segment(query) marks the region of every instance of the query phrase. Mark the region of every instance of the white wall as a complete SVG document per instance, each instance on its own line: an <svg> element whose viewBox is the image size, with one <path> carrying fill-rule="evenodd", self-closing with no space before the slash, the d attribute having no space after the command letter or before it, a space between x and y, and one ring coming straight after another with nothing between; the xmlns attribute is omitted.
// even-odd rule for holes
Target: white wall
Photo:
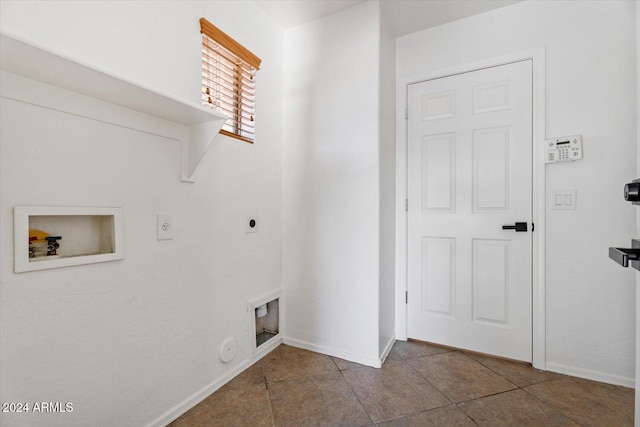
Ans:
<svg viewBox="0 0 640 427"><path fill-rule="evenodd" d="M285 31L284 99L283 178L283 280L286 298L285 341L333 355L374 365L379 360L378 309L380 270L380 187L379 96L380 18L378 2L370 2Z"/></svg>
<svg viewBox="0 0 640 427"><path fill-rule="evenodd" d="M395 37L382 16L380 22L380 56L379 60L380 78L380 151L379 155L380 171L380 264L379 311L379 356L384 358L395 341L395 225L396 218L395 165L395 113L396 109L395 96Z"/></svg>
<svg viewBox="0 0 640 427"><path fill-rule="evenodd" d="M625 246L635 234L635 214L621 198L622 185L636 176L636 107L632 89L635 85L634 6L632 1L549 2L528 1L399 38L397 42L397 74L399 79L538 48L546 47L546 137L582 134L585 157L581 162L547 165L547 192L556 189L577 189L577 211L546 211L546 368L625 385L634 385L635 319L634 272L620 268L607 257L608 246Z"/></svg>
<svg viewBox="0 0 640 427"><path fill-rule="evenodd" d="M202 15L244 44L263 60L257 83L257 132L254 146L220 136L196 172L194 184L179 182L180 150L176 141L3 98L0 143L0 304L2 401L72 401L75 409L71 414L2 415L1 425L128 426L163 425L214 390L247 364L251 354L247 302L281 287L280 119L281 115L282 34L252 2L67 2L0 2L1 28L34 42L171 95L199 102L200 80L200 40L198 20ZM18 274L13 274L12 209L16 205L95 206L122 206L124 211L125 259L117 262ZM173 213L177 233L172 241L155 240L156 213ZM227 365L217 359L222 342L230 336L238 339L238 356ZM260 233L245 234L245 220L249 213L258 213ZM46 165L55 162L54 172Z"/></svg>

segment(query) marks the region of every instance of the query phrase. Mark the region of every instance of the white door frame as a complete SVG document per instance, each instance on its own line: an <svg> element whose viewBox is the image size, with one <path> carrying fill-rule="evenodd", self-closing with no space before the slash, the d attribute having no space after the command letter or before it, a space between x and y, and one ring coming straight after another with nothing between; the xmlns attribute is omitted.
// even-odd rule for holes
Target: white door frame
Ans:
<svg viewBox="0 0 640 427"><path fill-rule="evenodd" d="M406 112L408 85L416 83L530 59L533 63L533 76L532 95L533 105L532 130L533 156L532 173L533 221L535 228L532 237L533 242L532 261L532 356L533 366L542 370L546 369L545 302L545 216L546 205L544 147L545 134L545 48L540 48L494 58L478 62L427 72L398 79L396 91L397 114L396 119L396 295L396 338L402 340L407 340L407 306L406 302L407 282L407 246L408 242L407 215L405 207L408 192L407 183L407 152L408 148Z"/></svg>

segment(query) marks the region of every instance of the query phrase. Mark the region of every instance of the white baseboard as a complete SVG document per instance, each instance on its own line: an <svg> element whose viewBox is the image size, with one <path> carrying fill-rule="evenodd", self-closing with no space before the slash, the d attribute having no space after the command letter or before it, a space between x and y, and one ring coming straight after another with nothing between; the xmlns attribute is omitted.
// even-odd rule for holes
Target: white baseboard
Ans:
<svg viewBox="0 0 640 427"><path fill-rule="evenodd" d="M172 408L166 413L147 425L147 427L164 427L194 407L201 402L207 397L219 389L265 356L271 351L277 347L277 345L270 345L267 351L262 351L253 358L246 360L229 372L218 379L214 381Z"/></svg>
<svg viewBox="0 0 640 427"><path fill-rule="evenodd" d="M362 356L325 346L313 344L303 341L287 337L283 337L283 343L291 346L300 348L335 357L375 368L380 368L382 365L383 359L368 358Z"/></svg>
<svg viewBox="0 0 640 427"><path fill-rule="evenodd" d="M388 356L394 345L396 340L395 336L392 336L389 340L385 346L383 351L381 355L381 363L383 364L386 359Z"/></svg>
<svg viewBox="0 0 640 427"><path fill-rule="evenodd" d="M166 413L153 421L146 427L164 427L198 404L211 394L219 389L254 364L273 350L281 343L339 358L379 369L391 350L395 341L395 338L390 339L386 345L382 355L381 359L373 359L335 349L285 337L277 339L275 340L270 340L269 345L256 354L254 358L246 360L229 372L206 386L172 408Z"/></svg>
<svg viewBox="0 0 640 427"><path fill-rule="evenodd" d="M195 406L244 371L257 362L280 344L280 339L277 344L269 347L267 351L262 352L254 358L246 360L229 372L211 383L169 410L168 412L151 422L147 427L164 427ZM320 353L376 368L380 368L390 352L395 342L395 337L391 338L385 346L380 359L369 358L325 346L313 344L303 341L283 336L282 343L296 347ZM549 362L545 365L548 371L620 386L635 388L635 379L584 369Z"/></svg>
<svg viewBox="0 0 640 427"><path fill-rule="evenodd" d="M546 370L553 372L590 380L616 385L618 385L630 388L635 388L635 378L624 377L596 371L568 366L563 365L551 362L546 362Z"/></svg>
<svg viewBox="0 0 640 427"><path fill-rule="evenodd" d="M283 342L282 336L280 333L270 338L268 341L267 341L255 349L253 356L256 360L256 361L261 359L267 354L271 352Z"/></svg>

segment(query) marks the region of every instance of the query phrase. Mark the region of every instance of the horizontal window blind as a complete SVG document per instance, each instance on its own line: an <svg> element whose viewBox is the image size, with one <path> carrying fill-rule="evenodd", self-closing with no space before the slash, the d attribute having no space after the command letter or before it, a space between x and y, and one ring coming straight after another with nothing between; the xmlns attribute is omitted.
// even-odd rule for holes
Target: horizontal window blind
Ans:
<svg viewBox="0 0 640 427"><path fill-rule="evenodd" d="M249 142L253 142L255 134L255 74L261 63L260 59L233 39L202 17L200 21L202 40L202 103L229 117L220 133Z"/></svg>

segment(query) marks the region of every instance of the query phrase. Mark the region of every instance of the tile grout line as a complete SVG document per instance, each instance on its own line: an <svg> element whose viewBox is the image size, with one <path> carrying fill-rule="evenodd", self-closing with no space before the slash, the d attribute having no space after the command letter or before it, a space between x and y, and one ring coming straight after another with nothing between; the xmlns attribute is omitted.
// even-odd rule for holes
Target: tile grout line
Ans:
<svg viewBox="0 0 640 427"><path fill-rule="evenodd" d="M396 353L406 364L407 366L421 378L426 381L429 385L439 392L444 397L449 401L449 404L457 404L454 402L430 381L410 364L407 359L406 359L402 356L400 354ZM430 357L434 355L426 355L424 356L418 356L421 357ZM419 357L413 357L415 358L410 358L412 359L417 358ZM439 354L441 353L437 353L435 354ZM437 408L432 408L435 409Z"/></svg>
<svg viewBox="0 0 640 427"><path fill-rule="evenodd" d="M275 427L275 418L273 410L273 403L272 405L270 390L269 385L267 381L266 375L263 375L264 382L267 393L267 397L268 399L270 412L271 416L272 426Z"/></svg>
<svg viewBox="0 0 640 427"><path fill-rule="evenodd" d="M444 352L425 355L406 359L398 353L396 353L417 375L423 379L446 398L449 402L464 414L469 419L475 424L479 426L479 423L463 410L461 406L467 403L482 399L486 397L502 394L516 390L523 389L519 385L515 384L497 372L466 354L461 350L452 350ZM470 360L479 364L509 383L515 387L515 388L467 400L466 401L454 402L431 382L428 378L423 375L412 366L407 360L423 357L430 357L446 353L451 353L453 352L458 352ZM431 408L429 411L441 408Z"/></svg>
<svg viewBox="0 0 640 427"><path fill-rule="evenodd" d="M402 416L388 420L384 420L383 422L389 421L394 419L398 419L417 414L423 412L427 412L447 407L453 405L457 407L456 403L450 399L439 389L433 384L423 375L414 368L408 361L408 360L420 357L428 357L436 355L441 353L429 354L431 355L418 356L411 358L406 358L397 352L395 353L408 368L414 372L435 390L443 396L449 403L446 405L436 407L426 410L422 411L418 411L411 414L406 414ZM447 353L457 350L442 352Z"/></svg>
<svg viewBox="0 0 640 427"><path fill-rule="evenodd" d="M552 406L547 402L539 398L539 397L528 391L522 386L521 390L541 403L551 410L560 414L570 420L574 422L580 426L583 426L583 424L577 420L572 417L571 414L568 414L563 411ZM562 380L563 378L552 380L546 382ZM529 387L537 384L533 384L526 387Z"/></svg>
<svg viewBox="0 0 640 427"><path fill-rule="evenodd" d="M582 426L582 424L564 412L558 409L553 407L549 404L526 390L525 387L529 387L537 384L541 384L547 382L562 380L564 377L560 378L544 380L537 383L520 386L509 379L481 361L474 358L461 350L460 352L468 358L478 363L516 387L513 389L491 394L473 399L468 400L455 403L455 405L471 419L475 422L471 416L467 414L461 406L476 401L483 399L487 397L494 396L520 390L532 397L554 412L560 414L579 425Z"/></svg>
<svg viewBox="0 0 640 427"><path fill-rule="evenodd" d="M360 398L354 389L353 386L344 375L343 370L340 369L335 361L333 357L331 357L331 359L334 363L338 369L338 371L346 383L348 384L350 389L356 398L357 402L359 403L371 422L372 423L376 426L378 426L378 423L374 421L371 415L364 405L360 399ZM347 370L349 369L344 369Z"/></svg>
<svg viewBox="0 0 640 427"><path fill-rule="evenodd" d="M483 421L481 414L477 412L478 407L482 408L481 400L489 398L492 405L513 399L527 399L534 398L529 402L543 411L544 416L560 417L579 426L584 427L584 423L574 417L582 417L582 414L564 410L562 403L564 398L560 395L561 401L554 395L547 396L543 391L550 386L552 390L566 383L561 388L572 385L571 376L562 375L558 376L531 375L519 369L511 369L509 365L496 364L488 359L477 359L463 350L455 349L428 354L417 354L411 348L407 348L407 355L403 356L392 348L393 363L400 362L405 366L409 368L408 372L415 376L416 380L420 379L437 391L449 403L436 407L404 414L388 419L374 420L375 408L371 413L356 392L355 387L359 382L351 383L347 378L354 378L351 373L368 367L358 364L348 365L342 370L337 362L341 359L327 355L332 362L332 372L340 372L342 380L346 382L350 391L367 415L370 425L379 426L394 420L408 419L414 416L432 418L428 413L446 408L457 411L474 425L480 425ZM456 352L462 354L465 359L476 364L511 385L513 388L467 399L459 402L454 402L429 380L430 376L437 380L439 376L428 375L431 370L420 371L416 368L423 366L421 360L428 360L441 355ZM267 395L272 427L276 427L274 410L275 406L270 392L271 386L283 382L295 381L299 379L293 379L270 382L264 372L257 372L260 385L264 385ZM330 372L317 373L309 375L309 371L305 370L304 375L300 379L310 379L316 376L325 375ZM517 398L507 397L510 392L525 393ZM217 390L201 402L197 406L203 403L222 390ZM206 417L205 425L213 419L211 414ZM280 422L286 422L285 416L280 412ZM619 406L611 404L607 408L613 410ZM177 420L173 420L167 427L175 426ZM533 392L539 390L543 392L540 397ZM540 389L535 387L542 384L548 384ZM206 412L210 411L214 412L215 408L211 407ZM262 421L267 413L263 410ZM475 414L478 420L474 419L471 414ZM485 388L485 392L494 388ZM177 418L183 418L186 413ZM344 373L349 372L349 377ZM276 386L273 391L278 391ZM324 368L330 368L326 364ZM559 404L558 408L553 404ZM474 396L472 392L469 397ZM255 385L255 375L253 382ZM627 393L623 397L628 397ZM402 351L403 347L398 348ZM514 378L513 382L510 378Z"/></svg>

